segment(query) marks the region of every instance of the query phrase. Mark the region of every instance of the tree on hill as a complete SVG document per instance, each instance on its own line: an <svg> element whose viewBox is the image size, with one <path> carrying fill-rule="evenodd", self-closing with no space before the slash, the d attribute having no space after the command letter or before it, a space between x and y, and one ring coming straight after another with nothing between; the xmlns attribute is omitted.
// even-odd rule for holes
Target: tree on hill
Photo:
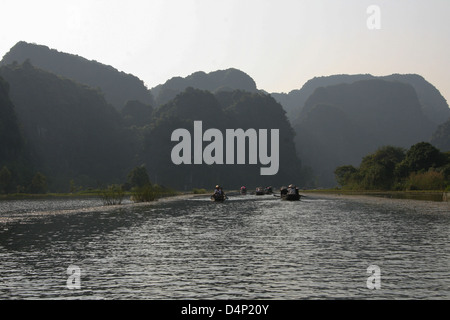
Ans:
<svg viewBox="0 0 450 320"><path fill-rule="evenodd" d="M150 124L152 119L153 109L152 105L147 105L139 101L128 101L125 106L121 111L121 114L124 120L126 126L135 126L142 127Z"/></svg>
<svg viewBox="0 0 450 320"><path fill-rule="evenodd" d="M180 93L190 87L215 93L221 91L228 91L241 90L251 92L257 92L256 82L249 76L243 72L233 68L223 70L219 70L209 73L201 72L196 72L185 78L177 77L170 79L165 83L157 86L151 89L152 94L155 96L156 105L159 106L164 104L175 98Z"/></svg>

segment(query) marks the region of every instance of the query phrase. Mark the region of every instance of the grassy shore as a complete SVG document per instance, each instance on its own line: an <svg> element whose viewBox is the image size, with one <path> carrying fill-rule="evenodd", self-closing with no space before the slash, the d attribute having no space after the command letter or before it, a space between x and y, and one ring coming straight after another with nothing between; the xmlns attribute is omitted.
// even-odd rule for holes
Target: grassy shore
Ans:
<svg viewBox="0 0 450 320"><path fill-rule="evenodd" d="M102 197L105 191L101 190L90 190L88 191L83 191L71 193L56 193L34 194L21 193L7 194L0 194L0 200L11 200L32 199L55 198L67 198L74 197L72 198L91 197ZM175 191L165 193L164 192L157 195L157 198L168 197L173 196L182 195L183 193ZM123 193L124 197L130 198L134 194L130 190Z"/></svg>
<svg viewBox="0 0 450 320"><path fill-rule="evenodd" d="M312 193L328 193L356 195L356 194L367 195L384 193L385 194L441 194L445 191L441 190L425 190L403 191L396 191L374 190L356 190L338 189L335 188L331 189L309 189L301 190L301 192Z"/></svg>
<svg viewBox="0 0 450 320"><path fill-rule="evenodd" d="M334 189L319 189L315 190L301 190L302 193L309 194L330 194L334 195L371 196L392 198L399 199L427 200L436 201L442 201L445 191L441 190L434 190L412 191L399 191L367 190L356 190Z"/></svg>

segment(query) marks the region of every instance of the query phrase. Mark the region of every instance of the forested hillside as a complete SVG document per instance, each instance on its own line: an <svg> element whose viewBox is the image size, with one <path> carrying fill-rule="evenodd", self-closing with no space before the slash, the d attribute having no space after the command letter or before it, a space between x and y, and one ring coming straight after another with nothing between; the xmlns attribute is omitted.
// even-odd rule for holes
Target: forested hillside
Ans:
<svg viewBox="0 0 450 320"><path fill-rule="evenodd" d="M80 184L95 186L102 183L118 180L123 176L133 154L129 148L128 136L124 132L120 115L112 106L108 105L100 92L91 88L57 76L46 71L36 68L28 62L0 67L0 74L10 85L10 97L15 107L15 112L26 140L34 155L33 162L34 167L48 178L49 187L54 190L63 190L69 186L69 181L73 179Z"/></svg>
<svg viewBox="0 0 450 320"><path fill-rule="evenodd" d="M113 105L116 109L121 110L128 101L137 100L145 104L153 104L153 98L150 92L143 83L143 81L132 75L121 72L111 66L105 65L96 61L92 61L76 55L60 52L54 49L41 45L27 43L22 41L16 44L3 58L0 65L7 65L16 62L20 64L28 60L35 66L42 69L50 72L76 81L94 88L100 88L104 95L107 102Z"/></svg>
<svg viewBox="0 0 450 320"><path fill-rule="evenodd" d="M341 84L317 89L307 100L300 116L294 127L297 133L295 141L299 156L306 166L311 166L318 179L318 183L323 186L333 186L335 182L333 172L336 167L345 164L351 164L356 165L364 155L384 145L390 145L407 148L419 141L429 141L434 129L434 124L423 115L420 103L413 87L404 83L387 81L375 79L358 81L352 84Z"/></svg>

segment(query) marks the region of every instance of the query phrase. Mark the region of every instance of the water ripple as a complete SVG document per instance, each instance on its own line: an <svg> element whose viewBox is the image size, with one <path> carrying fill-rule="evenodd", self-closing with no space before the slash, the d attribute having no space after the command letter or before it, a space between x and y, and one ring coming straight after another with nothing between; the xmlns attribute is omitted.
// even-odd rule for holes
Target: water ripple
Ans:
<svg viewBox="0 0 450 320"><path fill-rule="evenodd" d="M49 201L38 203L37 208L54 214L41 214L38 219L25 219L34 213L22 209L31 203L20 203L16 210L10 202L1 214L20 215L21 219L0 225L0 298L5 299L338 299L342 298L383 299L450 299L450 252L449 243L450 212L445 205L401 200L325 197L316 196L300 202L283 202L271 197L237 197L225 203L212 203L206 198L167 202L151 206L126 206L112 210L76 210L80 204ZM81 289L67 290L67 267L73 264L81 268ZM369 290L366 283L369 276L366 269L371 265L378 265L381 270L381 290ZM70 214L55 214L51 210L72 210Z"/></svg>

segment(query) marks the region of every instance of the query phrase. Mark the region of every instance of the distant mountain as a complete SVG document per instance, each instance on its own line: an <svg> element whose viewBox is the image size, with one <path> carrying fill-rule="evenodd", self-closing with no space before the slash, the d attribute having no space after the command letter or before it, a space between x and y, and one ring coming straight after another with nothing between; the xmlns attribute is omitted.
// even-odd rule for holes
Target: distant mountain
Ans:
<svg viewBox="0 0 450 320"><path fill-rule="evenodd" d="M162 105L175 98L177 94L183 92L186 88L191 87L198 89L209 91L213 93L220 91L228 91L239 90L251 92L257 92L258 90L255 81L245 73L239 70L232 68L225 70L220 70L209 73L202 72L202 71L194 73L189 76L184 78L180 77L175 77L170 79L165 83L157 86L151 89L153 95L157 106Z"/></svg>
<svg viewBox="0 0 450 320"><path fill-rule="evenodd" d="M281 105L268 95L237 90L233 91L221 91L214 94L208 91L196 89L189 87L169 102L154 111L154 119L151 126L145 127L144 140L144 151L143 158L152 180L175 188L189 190L195 187L209 188L217 184L223 184L226 189L238 189L243 185L253 188L271 185L275 187L291 183L302 185L305 181L302 171L301 163L296 154L293 140L294 136L293 131L286 117ZM170 162L171 152L176 143L166 143L171 141L171 134L175 129L184 128L193 133L193 124L196 119L202 121L204 131L211 128L218 129L222 132L225 146L225 135L226 129L269 129L280 129L279 146L279 172L272 176L260 176L261 164L248 164L248 146L247 150L247 163L240 165L222 164L175 165ZM204 142L203 147L209 146L210 142Z"/></svg>
<svg viewBox="0 0 450 320"><path fill-rule="evenodd" d="M439 125L446 121L450 116L450 109L448 104L437 88L427 81L422 76L415 74L394 74L392 75L378 78L391 81L397 81L409 84L415 89L420 103L423 114L431 120L434 124Z"/></svg>
<svg viewBox="0 0 450 320"><path fill-rule="evenodd" d="M34 168L29 146L24 138L20 123L16 113L16 109L10 98L10 86L0 75L0 193L14 193L20 191L21 187L30 182L32 178Z"/></svg>
<svg viewBox="0 0 450 320"><path fill-rule="evenodd" d="M415 74L404 74L406 75L395 74L387 76L377 77L367 74L359 74L355 75L335 75L323 77L316 77L306 82L300 90L294 90L288 93L270 93L276 100L283 105L291 122L295 122L300 115L306 101L309 97L317 88L344 83L350 84L357 81L375 79L394 81L410 84L416 91L423 113L432 121L437 125L441 124L450 117L450 109L445 99L436 88L422 77Z"/></svg>
<svg viewBox="0 0 450 320"><path fill-rule="evenodd" d="M286 112L288 119L292 122L298 118L303 108L306 101L315 90L320 87L325 87L342 83L352 83L356 81L375 78L367 73L366 75L335 75L323 77L316 77L306 82L301 89L295 89L288 93L271 93L272 96L282 105Z"/></svg>
<svg viewBox="0 0 450 320"><path fill-rule="evenodd" d="M16 144L11 142L19 137L18 128L23 128L23 135L32 152L32 162L28 171L43 173L47 178L50 191L67 192L71 184L85 187L95 187L112 183L124 183L128 172L137 165L145 164L152 182L182 190L191 190L195 187L211 188L219 183L229 190L239 188L243 185L253 188L271 185L275 187L291 183L301 186L305 179L300 161L296 155L293 130L281 105L269 95L258 92L219 90L215 93L189 87L165 104L155 109L139 101L129 101L120 112L105 101L101 91L35 67L27 60L22 64L14 63L0 67L1 86L0 95L2 117L9 126L7 132L1 132L0 139L5 142L2 152L11 153ZM276 161L271 151L269 134L268 156L276 162L249 164L249 146L245 146L247 155L245 164L209 164L175 165L172 161L171 152L176 143L170 139L174 129L185 128L192 131L194 121L202 121L204 131L210 128L219 129L224 139L222 146L226 146L226 129L254 129L259 133L259 129L279 129L279 153ZM261 175L261 168L271 166L276 165L277 173L270 176ZM204 141L203 148L211 144Z"/></svg>
<svg viewBox="0 0 450 320"><path fill-rule="evenodd" d="M128 101L124 108L120 112L124 119L125 125L129 127L132 126L142 127L151 123L152 119L153 111L153 106L145 104L139 101Z"/></svg>
<svg viewBox="0 0 450 320"><path fill-rule="evenodd" d="M392 145L407 148L421 141L431 141L444 151L449 149L449 125L443 121L450 118L448 104L436 89L419 75L393 75L385 77L374 77L370 75L338 75L311 79L300 89L287 94L268 94L258 89L254 80L242 71L235 69L219 70L211 73L197 72L185 78L176 77L150 90L137 78L100 63L33 44L19 42L2 60L0 66L0 171L5 164L16 177L15 183L21 185L37 171L46 174L51 191L67 191L70 181L85 187L114 182L123 183L127 173L137 165L145 164L152 182L182 190L224 184L227 189L238 188L243 185L250 187L295 183L300 186L312 186L311 171L315 176L317 186L335 186L334 170L339 166L350 164L358 166L362 157L384 145ZM171 162L171 150L176 144L170 139L174 129L185 128L192 131L195 120L202 121L204 130L214 128L223 132L227 129L280 129L279 170L275 176L260 176L261 164L227 165L216 164L176 165Z"/></svg>
<svg viewBox="0 0 450 320"><path fill-rule="evenodd" d="M449 152L450 150L450 118L449 120L439 126L433 135L431 140L431 144L432 144L443 152Z"/></svg>
<svg viewBox="0 0 450 320"><path fill-rule="evenodd" d="M9 94L10 89L8 84L4 79L0 77L0 169L5 165L17 160L24 145L24 143L15 111L14 105L11 101Z"/></svg>
<svg viewBox="0 0 450 320"><path fill-rule="evenodd" d="M418 141L429 141L436 126L423 114L416 92L412 86L404 83L375 79L358 81L351 84L342 84L318 88L307 100L298 120L294 124L294 128L297 134L295 140L298 153L304 164L312 167L319 179L319 183L324 186L334 186L334 169L338 166L346 164L358 165L363 156L383 145L391 145L408 148Z"/></svg>
<svg viewBox="0 0 450 320"><path fill-rule="evenodd" d="M10 97L15 107L15 111L18 121L23 128L23 132L26 140L33 152L34 157L33 161L34 167L48 177L48 183L51 190L68 191L69 181L73 179L80 184L96 187L96 183L120 180L126 173L124 168L129 167L133 155L129 141L124 134L122 120L117 110L107 103L100 92L85 85L80 84L68 79L64 79L46 71L36 68L28 62L22 64L14 64L0 67L0 76L9 82Z"/></svg>
<svg viewBox="0 0 450 320"><path fill-rule="evenodd" d="M0 63L0 65L12 64L14 61L20 64L29 59L34 66L39 68L76 81L94 88L100 88L104 94L107 102L113 105L116 109L121 110L128 101L137 100L145 104L154 104L153 99L151 94L142 81L135 76L121 72L114 68L95 61L91 61L79 56L65 53L49 48L47 46L32 44L24 42L19 42L5 55Z"/></svg>

